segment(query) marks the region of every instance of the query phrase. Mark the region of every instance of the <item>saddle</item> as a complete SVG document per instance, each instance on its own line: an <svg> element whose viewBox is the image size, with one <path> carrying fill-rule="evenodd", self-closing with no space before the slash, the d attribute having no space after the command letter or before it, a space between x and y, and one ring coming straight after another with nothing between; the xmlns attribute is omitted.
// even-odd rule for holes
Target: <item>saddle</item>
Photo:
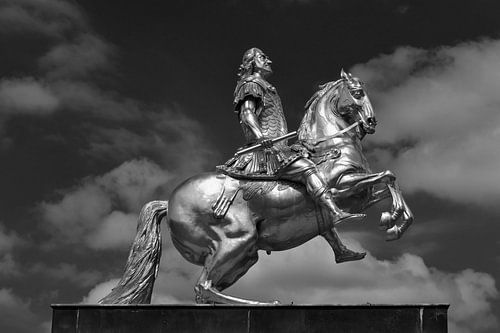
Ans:
<svg viewBox="0 0 500 333"><path fill-rule="evenodd" d="M223 219L237 195L242 190L244 200L249 201L259 196L263 196L269 193L275 189L279 191L284 191L291 188L298 189L304 189L304 185L286 180L273 180L269 181L253 180L241 180L235 179L224 174L220 174L216 177L226 180L216 200L212 205L213 215L215 219ZM328 214L319 205L315 204L316 221L318 226L318 230L320 234L332 228ZM227 183L228 178L232 181L238 182L236 186L232 186Z"/></svg>
<svg viewBox="0 0 500 333"><path fill-rule="evenodd" d="M258 196L266 195L276 188L279 191L284 191L290 188L296 188L294 189L305 188L302 184L284 180L277 180L237 179L221 173L216 177L220 179L225 179L225 182L215 202L213 203L212 208L215 218L220 219L224 218L230 206L239 192L242 191L244 200L249 201ZM227 186L227 178L237 182L237 186Z"/></svg>

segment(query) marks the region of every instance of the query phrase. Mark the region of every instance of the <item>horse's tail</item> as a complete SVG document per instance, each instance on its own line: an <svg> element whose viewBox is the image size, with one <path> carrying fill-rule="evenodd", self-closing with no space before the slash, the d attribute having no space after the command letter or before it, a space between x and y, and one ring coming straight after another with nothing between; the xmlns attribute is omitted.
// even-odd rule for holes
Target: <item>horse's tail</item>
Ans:
<svg viewBox="0 0 500 333"><path fill-rule="evenodd" d="M99 301L100 304L150 304L154 284L158 271L161 254L161 244L160 221L168 214L168 201L151 201L143 206L138 220L137 233L131 248L123 276L116 287L106 296Z"/></svg>

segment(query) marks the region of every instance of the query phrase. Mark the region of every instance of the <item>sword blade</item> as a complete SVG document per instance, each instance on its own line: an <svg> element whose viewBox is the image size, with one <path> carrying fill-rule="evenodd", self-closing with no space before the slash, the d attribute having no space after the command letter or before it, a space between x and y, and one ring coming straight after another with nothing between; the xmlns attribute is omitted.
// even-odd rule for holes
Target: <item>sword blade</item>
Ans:
<svg viewBox="0 0 500 333"><path fill-rule="evenodd" d="M261 148L262 148L262 144L260 143L240 150L235 153L236 158L237 157L247 153L252 152ZM271 139L272 142L275 143L297 136L297 132L293 131L282 136L275 138Z"/></svg>

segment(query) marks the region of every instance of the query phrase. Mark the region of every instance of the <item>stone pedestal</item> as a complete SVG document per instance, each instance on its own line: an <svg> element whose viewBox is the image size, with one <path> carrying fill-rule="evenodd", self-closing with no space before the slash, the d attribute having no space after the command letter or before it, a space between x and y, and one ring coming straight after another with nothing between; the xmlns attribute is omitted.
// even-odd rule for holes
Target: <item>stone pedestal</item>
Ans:
<svg viewBox="0 0 500 333"><path fill-rule="evenodd" d="M129 333L145 332L172 333L192 332L215 333L268 333L343 332L395 332L399 333L422 332L447 332L447 304L383 305L371 305L294 305L260 306L200 305L52 305L53 310L52 333L112 332Z"/></svg>

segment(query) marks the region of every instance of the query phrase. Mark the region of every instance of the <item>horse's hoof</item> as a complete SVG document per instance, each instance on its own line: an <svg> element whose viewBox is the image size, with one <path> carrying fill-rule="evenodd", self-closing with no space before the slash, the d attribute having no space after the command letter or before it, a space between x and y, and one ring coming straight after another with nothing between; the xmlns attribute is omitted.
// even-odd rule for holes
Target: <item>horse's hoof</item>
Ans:
<svg viewBox="0 0 500 333"><path fill-rule="evenodd" d="M401 236L401 232L397 225L394 226L386 231L386 241L393 241L399 239Z"/></svg>
<svg viewBox="0 0 500 333"><path fill-rule="evenodd" d="M387 212L383 212L381 215L381 217L379 225L379 229L383 231L387 230L395 225L394 220L392 220L392 216L391 213Z"/></svg>

